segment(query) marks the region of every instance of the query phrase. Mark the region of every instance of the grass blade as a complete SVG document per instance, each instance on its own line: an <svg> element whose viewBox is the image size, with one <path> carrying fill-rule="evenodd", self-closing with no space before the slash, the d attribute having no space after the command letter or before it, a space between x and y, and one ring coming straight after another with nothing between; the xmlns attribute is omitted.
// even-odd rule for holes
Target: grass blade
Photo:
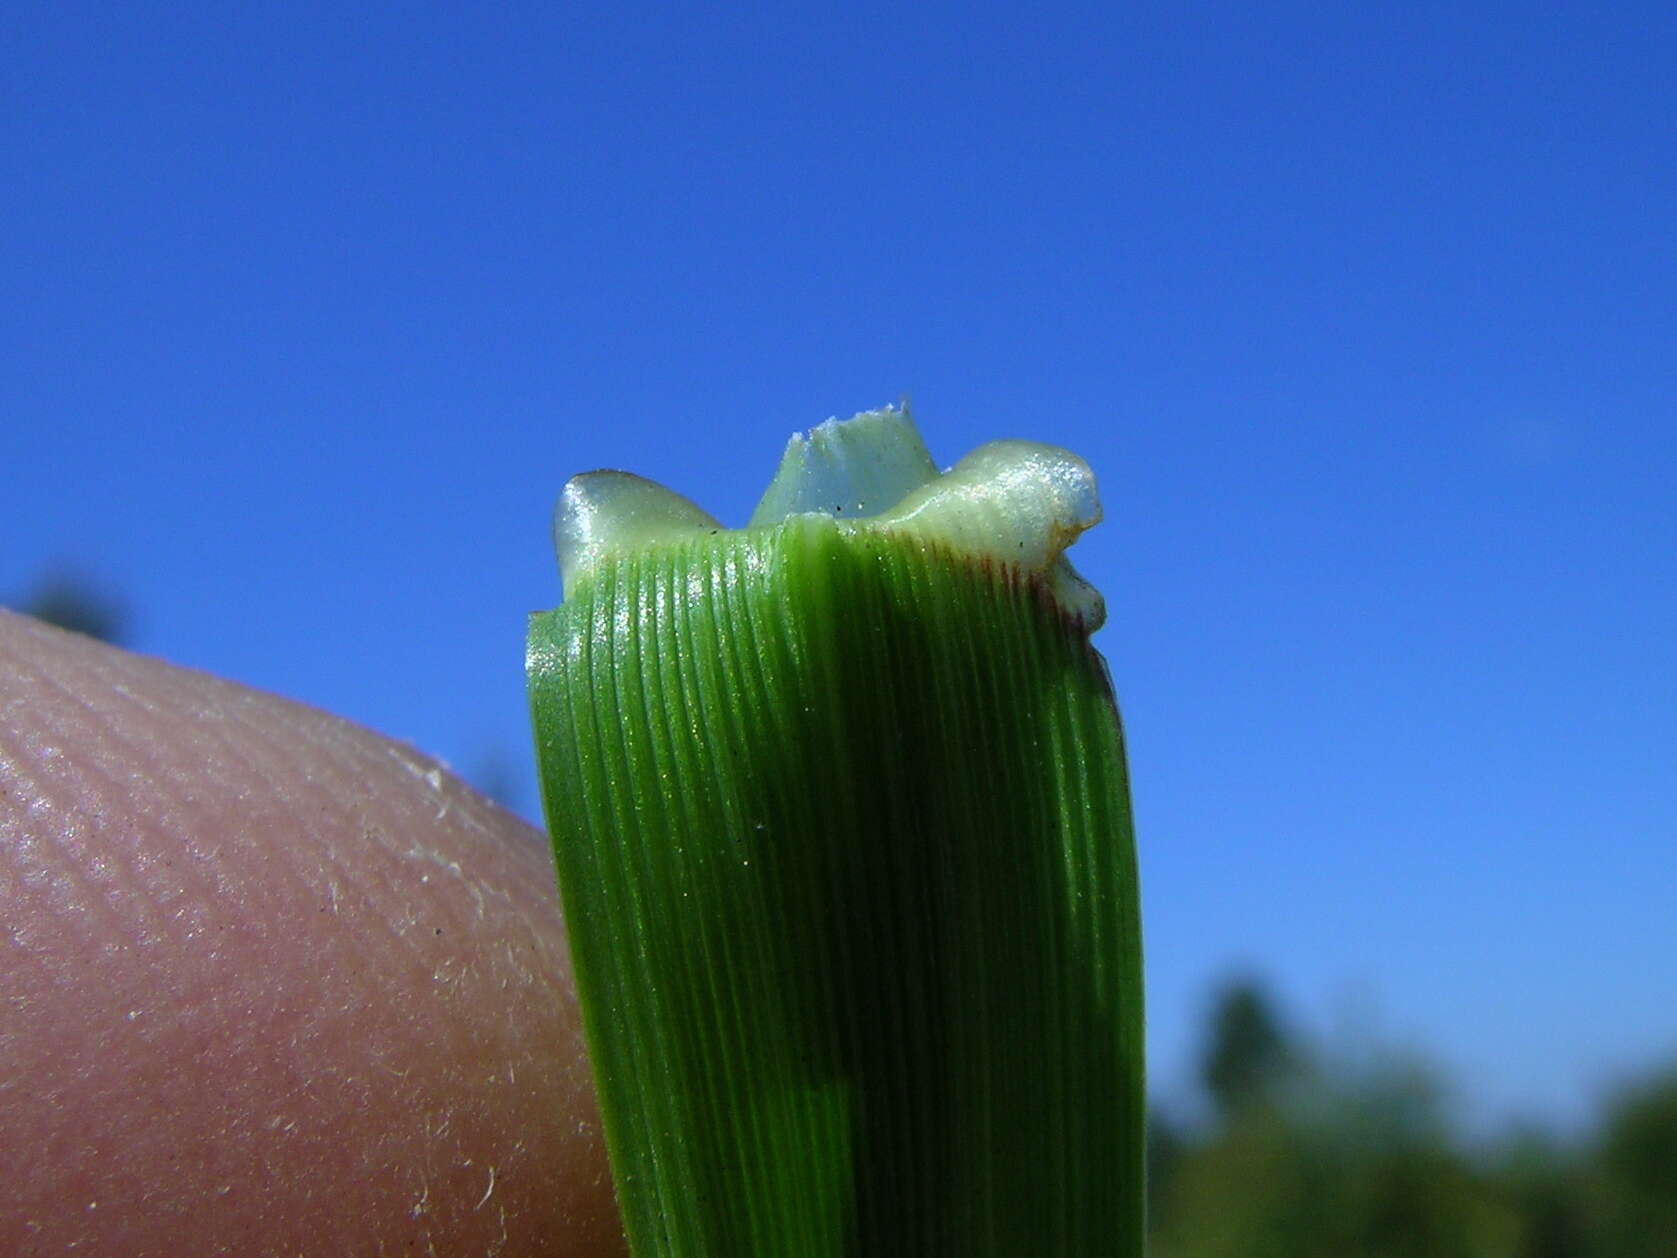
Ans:
<svg viewBox="0 0 1677 1258"><path fill-rule="evenodd" d="M1056 552L1030 571L949 542L949 530L858 526L816 513L737 531L688 526L592 555L557 610L532 617L528 668L543 788L619 1197L636 1256L1139 1255L1142 1250L1142 999L1136 875L1121 734L1108 679L1082 611L1067 606Z"/></svg>

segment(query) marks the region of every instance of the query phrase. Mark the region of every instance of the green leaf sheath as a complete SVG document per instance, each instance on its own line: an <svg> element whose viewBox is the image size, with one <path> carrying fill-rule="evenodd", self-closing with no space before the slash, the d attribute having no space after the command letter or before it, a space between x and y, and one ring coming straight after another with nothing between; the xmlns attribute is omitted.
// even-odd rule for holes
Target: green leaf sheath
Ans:
<svg viewBox="0 0 1677 1258"><path fill-rule="evenodd" d="M1040 580L903 534L844 532L828 517L794 516L779 526L710 534L605 560L559 609L532 617L528 665L544 792L620 1204L636 1257L1140 1256L1143 1236L1143 1018L1136 868L1120 726L1103 662Z"/></svg>

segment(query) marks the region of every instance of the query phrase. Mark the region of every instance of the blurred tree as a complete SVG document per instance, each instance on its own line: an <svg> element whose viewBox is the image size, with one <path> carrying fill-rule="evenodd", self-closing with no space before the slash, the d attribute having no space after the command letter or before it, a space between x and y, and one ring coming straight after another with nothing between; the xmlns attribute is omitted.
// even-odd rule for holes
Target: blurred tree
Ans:
<svg viewBox="0 0 1677 1258"><path fill-rule="evenodd" d="M1256 1102L1274 1103L1278 1088L1300 1064L1298 1048L1282 1024L1266 989L1256 978L1244 977L1228 981L1216 996L1201 1072L1202 1081L1225 1123Z"/></svg>
<svg viewBox="0 0 1677 1258"><path fill-rule="evenodd" d="M1536 1232L1525 1227L1510 1195L1458 1149L1446 1117L1447 1090L1426 1063L1370 1042L1324 1056L1286 1027L1262 983L1248 977L1225 985L1213 1003L1201 1074L1219 1121L1199 1138L1167 1128L1155 1153L1153 1258L1579 1258L1562 1250L1540 1252L1527 1243Z"/></svg>
<svg viewBox="0 0 1677 1258"><path fill-rule="evenodd" d="M1275 1111L1257 1106L1223 1127L1216 1137L1183 1153L1168 1184L1160 1185L1161 1203L1153 1222L1152 1258L1310 1258L1320 1252L1311 1241L1320 1231L1313 1213L1321 1198L1311 1182L1312 1167L1289 1124Z"/></svg>
<svg viewBox="0 0 1677 1258"><path fill-rule="evenodd" d="M1341 1066L1313 1067L1274 1104L1247 1104L1210 1139L1183 1154L1156 1220L1154 1258L1517 1258L1521 1231L1517 1216L1451 1144L1443 1127L1430 1121L1430 1097L1440 1094L1435 1084L1423 1087L1412 1063L1397 1074L1346 1073Z"/></svg>
<svg viewBox="0 0 1677 1258"><path fill-rule="evenodd" d="M126 638L128 615L119 600L93 580L69 570L55 570L39 578L25 596L13 604L15 609L62 628L114 644L122 644Z"/></svg>
<svg viewBox="0 0 1677 1258"><path fill-rule="evenodd" d="M1316 1069L1292 1108L1323 1168L1321 1233L1329 1252L1375 1258L1514 1258L1520 1238L1519 1218L1457 1146L1449 1121L1447 1088L1436 1069L1420 1057L1367 1041L1352 1043Z"/></svg>
<svg viewBox="0 0 1677 1258"><path fill-rule="evenodd" d="M1518 1129L1495 1157L1487 1173L1518 1220L1517 1258L1586 1258L1590 1252L1587 1241L1586 1212L1583 1199L1580 1160L1576 1150L1564 1148L1538 1129Z"/></svg>
<svg viewBox="0 0 1677 1258"><path fill-rule="evenodd" d="M1187 1135L1155 1102L1149 1105L1146 1147L1148 1208L1151 1216L1155 1218L1159 1216L1180 1163L1190 1147Z"/></svg>
<svg viewBox="0 0 1677 1258"><path fill-rule="evenodd" d="M1338 1183L1329 1183L1331 1253L1366 1255L1370 1258L1513 1258L1519 1239L1519 1224L1512 1211L1494 1199L1466 1161L1450 1147L1395 1150L1359 1158L1344 1167Z"/></svg>
<svg viewBox="0 0 1677 1258"><path fill-rule="evenodd" d="M1595 1252L1605 1258L1677 1258L1677 1068L1626 1091L1613 1103L1606 1118L1596 1157L1600 1212Z"/></svg>

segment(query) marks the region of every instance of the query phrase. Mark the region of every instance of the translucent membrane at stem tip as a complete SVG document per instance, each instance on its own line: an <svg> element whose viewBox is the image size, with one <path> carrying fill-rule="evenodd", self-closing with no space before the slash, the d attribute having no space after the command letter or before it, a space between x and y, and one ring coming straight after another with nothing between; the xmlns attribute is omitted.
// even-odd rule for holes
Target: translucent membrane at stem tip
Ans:
<svg viewBox="0 0 1677 1258"><path fill-rule="evenodd" d="M888 533L940 545L978 561L1004 565L1045 579L1062 609L1092 631L1105 621L1101 594L1079 577L1065 557L1065 550L1102 515L1093 471L1081 458L1061 448L1027 441L997 441L982 446L947 471L939 473L906 408L887 408L825 423L791 438L776 474L746 528L772 528L797 515L831 516L843 531ZM719 523L691 501L651 481L624 472L602 471L581 474L566 483L555 515L554 536L566 597L586 582L604 559L723 530Z"/></svg>

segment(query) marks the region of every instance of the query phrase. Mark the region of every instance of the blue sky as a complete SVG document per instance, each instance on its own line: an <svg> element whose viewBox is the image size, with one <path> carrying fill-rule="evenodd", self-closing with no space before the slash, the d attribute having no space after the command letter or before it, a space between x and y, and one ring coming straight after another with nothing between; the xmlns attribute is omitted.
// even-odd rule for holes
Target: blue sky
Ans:
<svg viewBox="0 0 1677 1258"><path fill-rule="evenodd" d="M1624 1073L1677 1053L1677 89L1677 11L1666 5L1158 6L772 6L696 14L642 6L22 5L0 33L0 165L7 189L0 247L0 462L9 508L0 546L0 596L63 564L108 580L134 609L137 647L342 712L483 775L499 764L532 806L520 667L524 613L558 600L547 517L567 474L617 465L663 480L735 524L748 515L791 430L908 395L942 462L997 436L1058 442L1085 455L1101 475L1108 519L1074 553L1112 608L1102 635L1128 719L1143 849L1156 1082L1182 1096L1209 983L1235 967L1268 973L1310 1026L1368 1031L1437 1056L1480 1120L1520 1111L1571 1123Z"/></svg>

